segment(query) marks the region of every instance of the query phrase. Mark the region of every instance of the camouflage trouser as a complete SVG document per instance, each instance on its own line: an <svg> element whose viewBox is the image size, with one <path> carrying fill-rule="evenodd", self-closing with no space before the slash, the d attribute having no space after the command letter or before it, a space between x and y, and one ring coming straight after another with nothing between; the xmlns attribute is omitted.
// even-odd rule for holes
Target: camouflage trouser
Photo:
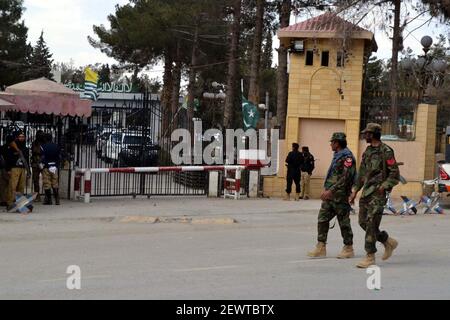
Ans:
<svg viewBox="0 0 450 320"><path fill-rule="evenodd" d="M10 171L9 183L8 185L7 202L8 206L11 206L16 200L16 193L24 194L25 192L27 176L27 172L26 169L22 168L12 168Z"/></svg>
<svg viewBox="0 0 450 320"><path fill-rule="evenodd" d="M45 168L47 169L43 169L42 173L43 185L43 189L46 190L52 189L57 189L58 187L58 173L54 174L49 171L49 169Z"/></svg>
<svg viewBox="0 0 450 320"><path fill-rule="evenodd" d="M385 205L387 200L385 196L376 194L365 198L360 199L359 206L360 206L359 215L359 223L362 229L366 231L365 240L365 249L368 254L373 254L377 252L376 245L377 240L382 243L386 242L389 236L386 231L380 231L379 227L380 227L381 222Z"/></svg>
<svg viewBox="0 0 450 320"><path fill-rule="evenodd" d="M323 201L322 206L319 213L318 222L318 241L326 243L329 229L329 224L332 219L336 216L341 230L341 234L344 240L344 245L353 245L353 234L351 226L350 215L350 205L345 202L327 201Z"/></svg>

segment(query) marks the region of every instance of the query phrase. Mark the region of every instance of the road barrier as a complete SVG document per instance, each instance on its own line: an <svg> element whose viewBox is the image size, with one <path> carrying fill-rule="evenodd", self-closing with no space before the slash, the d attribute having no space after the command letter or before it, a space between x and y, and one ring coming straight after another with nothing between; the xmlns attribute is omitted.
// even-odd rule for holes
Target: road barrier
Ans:
<svg viewBox="0 0 450 320"><path fill-rule="evenodd" d="M84 177L84 203L90 203L91 198L92 184L91 182L92 174L105 173L103 174L122 173L128 173L130 174L137 173L179 172L210 172L214 171L218 172L223 171L224 173L229 172L235 172L235 177L232 178L225 176L226 181L225 186L233 185L233 188L226 190L227 191L232 190L234 199L239 199L241 190L241 174L243 170L259 170L264 166L258 163L254 165L250 164L242 165L229 165L207 166L180 166L158 167L143 167L121 168L102 168L80 169L75 169L75 181L74 186L75 196L78 200L81 196L81 192L82 178ZM225 192L225 198L231 194L229 192Z"/></svg>

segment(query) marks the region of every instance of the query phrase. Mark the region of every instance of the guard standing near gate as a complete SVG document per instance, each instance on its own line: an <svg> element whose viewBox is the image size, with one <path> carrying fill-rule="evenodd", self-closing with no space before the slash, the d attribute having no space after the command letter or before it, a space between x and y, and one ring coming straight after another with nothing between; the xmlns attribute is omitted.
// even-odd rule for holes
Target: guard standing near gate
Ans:
<svg viewBox="0 0 450 320"><path fill-rule="evenodd" d="M44 140L45 135L43 131L39 130L36 134L36 137L32 144L32 148L31 165L32 171L33 191L37 194L35 202L41 202L40 195L40 176L42 171L40 167L42 154L42 148L41 148L45 141Z"/></svg>
<svg viewBox="0 0 450 320"><path fill-rule="evenodd" d="M9 187L9 175L7 171L7 162L6 162L8 145L13 141L13 137L11 136L7 136L6 138L6 142L5 144L0 146L0 206L7 206L7 205L9 190L8 185Z"/></svg>
<svg viewBox="0 0 450 320"><path fill-rule="evenodd" d="M52 190L56 205L60 205L59 190L59 170L61 158L61 153L60 149L58 145L52 142L52 137L50 133L45 136L45 143L42 147L42 164L43 186L45 192L45 196L44 205L52 205Z"/></svg>
<svg viewBox="0 0 450 320"><path fill-rule="evenodd" d="M25 190L27 178L30 178L31 172L28 162L29 156L29 151L26 146L25 135L22 131L19 131L14 134L15 139L7 145L6 152L6 167L9 177L7 201L8 210L11 208L16 199L16 194L25 194Z"/></svg>
<svg viewBox="0 0 450 320"><path fill-rule="evenodd" d="M300 184L301 174L301 167L303 163L303 157L301 152L299 152L299 144L293 142L292 147L292 151L288 155L286 159L287 170L287 174L286 178L287 182L286 193L284 200L290 200L290 195L292 191L292 182L294 182L296 186L296 193L295 200L298 201L300 196L301 188Z"/></svg>
<svg viewBox="0 0 450 320"><path fill-rule="evenodd" d="M300 199L309 200L310 196L310 182L312 174L315 168L315 161L314 156L310 153L309 148L310 147L305 146L303 148L302 146L303 163L301 167L301 192Z"/></svg>

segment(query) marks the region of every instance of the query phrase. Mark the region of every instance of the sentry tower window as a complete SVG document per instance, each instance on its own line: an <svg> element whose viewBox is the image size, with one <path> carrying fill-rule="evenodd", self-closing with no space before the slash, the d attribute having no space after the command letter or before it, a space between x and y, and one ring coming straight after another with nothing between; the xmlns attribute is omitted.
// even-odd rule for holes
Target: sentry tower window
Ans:
<svg viewBox="0 0 450 320"><path fill-rule="evenodd" d="M307 52L306 50L306 61L305 65L308 66L313 66L314 58L314 54L312 50L308 50Z"/></svg>
<svg viewBox="0 0 450 320"><path fill-rule="evenodd" d="M321 62L321 66L326 67L330 66L329 65L329 51L323 51L322 53Z"/></svg>

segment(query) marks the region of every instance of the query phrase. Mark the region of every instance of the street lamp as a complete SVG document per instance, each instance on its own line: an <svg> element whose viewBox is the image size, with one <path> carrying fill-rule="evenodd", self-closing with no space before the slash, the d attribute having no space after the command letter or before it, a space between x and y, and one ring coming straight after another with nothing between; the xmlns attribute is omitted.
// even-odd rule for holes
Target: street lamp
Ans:
<svg viewBox="0 0 450 320"><path fill-rule="evenodd" d="M428 87L431 85L436 88L442 87L444 83L446 72L448 65L446 60L442 58L435 58L428 53L434 40L429 36L425 36L420 40L423 47L424 55L418 56L418 59L414 59L406 58L401 61L401 67L405 70L408 75L413 75L419 87L419 91L418 98L419 102L429 103L430 100L426 92Z"/></svg>
<svg viewBox="0 0 450 320"><path fill-rule="evenodd" d="M213 88L212 92L204 92L203 96L205 99L209 99L213 101L212 120L212 125L214 126L216 125L215 120L216 122L216 110L220 102L225 100L227 96L225 92L224 92L226 89L226 85L225 85L215 81L211 83L211 87Z"/></svg>

